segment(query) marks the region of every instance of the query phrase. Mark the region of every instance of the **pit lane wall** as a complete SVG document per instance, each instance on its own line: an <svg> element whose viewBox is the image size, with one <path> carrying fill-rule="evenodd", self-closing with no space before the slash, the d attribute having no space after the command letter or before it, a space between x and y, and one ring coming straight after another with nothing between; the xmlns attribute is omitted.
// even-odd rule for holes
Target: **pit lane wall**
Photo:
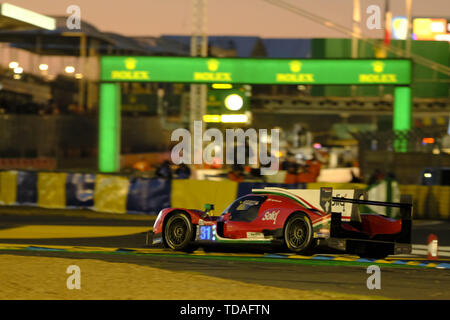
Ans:
<svg viewBox="0 0 450 320"><path fill-rule="evenodd" d="M236 198L249 193L255 188L260 189L267 186L294 189L315 189L325 186L340 189L364 189L368 186L364 184L334 183L284 184L223 181L195 180L167 180L118 175L85 173L47 172L7 170L0 172L0 205L28 205L41 207L66 209L75 208L86 208L101 212L142 214L155 215L163 208L170 207L177 207L201 209L205 203L215 203L215 210L214 214L218 215ZM400 193L409 194L413 197L414 219L450 219L450 186L400 185Z"/></svg>

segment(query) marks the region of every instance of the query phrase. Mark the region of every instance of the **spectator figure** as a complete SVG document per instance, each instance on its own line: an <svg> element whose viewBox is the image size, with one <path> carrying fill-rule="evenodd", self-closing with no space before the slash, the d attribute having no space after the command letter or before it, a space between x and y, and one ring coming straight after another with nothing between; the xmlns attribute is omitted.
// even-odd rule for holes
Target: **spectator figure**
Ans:
<svg viewBox="0 0 450 320"><path fill-rule="evenodd" d="M350 182L351 183L362 183L362 179L356 176L353 170L351 170L351 174L352 178Z"/></svg>
<svg viewBox="0 0 450 320"><path fill-rule="evenodd" d="M321 163L317 158L315 153L311 159L306 161L304 165L302 166L300 172L297 174L296 178L297 178L296 182L299 183L308 183L317 182L318 178L319 177L322 164Z"/></svg>
<svg viewBox="0 0 450 320"><path fill-rule="evenodd" d="M175 173L177 179L189 179L191 175L191 169L186 164L182 163L181 163L176 170Z"/></svg>
<svg viewBox="0 0 450 320"><path fill-rule="evenodd" d="M315 182L317 181L317 177L316 174L311 171L311 167L308 165L304 165L301 170L297 175L297 183L308 183Z"/></svg>
<svg viewBox="0 0 450 320"><path fill-rule="evenodd" d="M172 170L170 164L171 163L167 160L165 160L157 169L155 173L155 175L157 178L168 179L172 179Z"/></svg>
<svg viewBox="0 0 450 320"><path fill-rule="evenodd" d="M289 163L289 162L286 157L280 164L280 170L285 170L283 171L287 170Z"/></svg>
<svg viewBox="0 0 450 320"><path fill-rule="evenodd" d="M282 162L280 164L280 170L288 170L289 166L293 163L295 163L295 159L294 154L289 151L288 151L286 156Z"/></svg>
<svg viewBox="0 0 450 320"><path fill-rule="evenodd" d="M307 182L316 182L318 177L319 177L322 163L317 159L315 153L312 158L312 159L306 161L307 169L308 170L306 170L309 175L309 181Z"/></svg>
<svg viewBox="0 0 450 320"><path fill-rule="evenodd" d="M400 190L398 182L395 180L395 176L392 172L388 172L385 177L380 170L376 170L370 179L375 182L368 185L367 190L369 199L376 201L399 202L400 200ZM399 208L373 206L369 206L370 209L378 214L385 215L391 218L398 219L400 216L400 212Z"/></svg>
<svg viewBox="0 0 450 320"><path fill-rule="evenodd" d="M243 170L242 166L238 165L234 165L232 168L232 170L228 173L228 177L231 181L242 182L243 182L244 179Z"/></svg>
<svg viewBox="0 0 450 320"><path fill-rule="evenodd" d="M375 169L375 170L370 177L368 183L368 185L372 185L382 180L383 180L384 176L380 170L379 169Z"/></svg>
<svg viewBox="0 0 450 320"><path fill-rule="evenodd" d="M284 183L289 184L297 183L297 176L298 166L295 162L291 162L287 167L287 171Z"/></svg>

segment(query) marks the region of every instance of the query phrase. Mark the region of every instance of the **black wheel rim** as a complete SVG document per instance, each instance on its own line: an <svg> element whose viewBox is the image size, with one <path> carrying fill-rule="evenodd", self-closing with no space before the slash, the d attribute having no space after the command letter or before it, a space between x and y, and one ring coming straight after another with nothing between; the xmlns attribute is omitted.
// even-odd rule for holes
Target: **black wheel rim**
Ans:
<svg viewBox="0 0 450 320"><path fill-rule="evenodd" d="M171 221L171 223L167 226L166 231L166 240L169 245L169 246L174 247L180 246L185 241L188 230L188 226L185 220L181 217L178 217Z"/></svg>
<svg viewBox="0 0 450 320"><path fill-rule="evenodd" d="M308 231L308 226L304 219L300 218L295 218L289 225L289 227L286 233L286 240L290 248L295 249L300 249L305 246L307 242L309 237Z"/></svg>

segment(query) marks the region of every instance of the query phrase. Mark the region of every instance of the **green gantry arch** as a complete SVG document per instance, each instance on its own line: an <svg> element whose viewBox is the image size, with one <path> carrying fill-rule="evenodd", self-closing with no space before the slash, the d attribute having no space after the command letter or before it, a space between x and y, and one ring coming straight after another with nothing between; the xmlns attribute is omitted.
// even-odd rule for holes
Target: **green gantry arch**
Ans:
<svg viewBox="0 0 450 320"><path fill-rule="evenodd" d="M235 58L166 57L143 57L103 56L101 60L99 127L99 147L98 158L99 172L117 172L120 167L120 82L159 82L192 83L268 84L351 85L394 85L393 130L409 130L411 125L411 61L406 59L281 59ZM396 141L396 147L401 151L407 150L404 141Z"/></svg>

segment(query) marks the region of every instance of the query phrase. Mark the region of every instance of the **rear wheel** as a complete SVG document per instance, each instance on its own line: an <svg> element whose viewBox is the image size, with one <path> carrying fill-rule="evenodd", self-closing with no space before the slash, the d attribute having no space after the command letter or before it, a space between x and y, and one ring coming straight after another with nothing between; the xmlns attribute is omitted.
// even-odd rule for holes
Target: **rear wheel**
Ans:
<svg viewBox="0 0 450 320"><path fill-rule="evenodd" d="M193 242L195 235L195 227L192 223L187 215L183 213L176 213L170 217L165 225L164 232L164 241L167 246L173 250L189 252L195 251L196 247L192 242Z"/></svg>
<svg viewBox="0 0 450 320"><path fill-rule="evenodd" d="M313 249L315 245L315 241L313 237L313 229L312 224L310 220L305 214L299 213L295 213L290 217L286 223L284 230L284 241L285 245L289 250L298 254L302 254L307 255L311 254Z"/></svg>

